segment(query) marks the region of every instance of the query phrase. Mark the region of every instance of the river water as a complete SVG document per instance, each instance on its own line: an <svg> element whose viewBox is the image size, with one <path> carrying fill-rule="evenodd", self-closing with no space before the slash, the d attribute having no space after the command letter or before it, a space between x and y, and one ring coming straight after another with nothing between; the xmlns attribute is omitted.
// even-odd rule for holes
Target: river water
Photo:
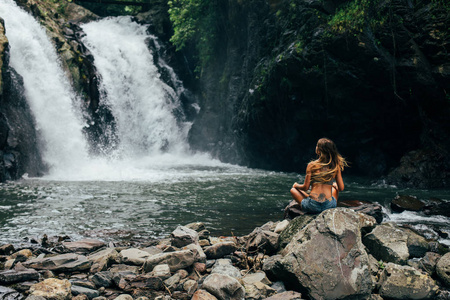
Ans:
<svg viewBox="0 0 450 300"><path fill-rule="evenodd" d="M82 41L92 54L101 80L99 88L102 95L100 102L110 110L116 122L117 143L102 156L89 156L89 145L96 141L87 141L82 128L90 126L82 117L80 98L73 90L60 65L58 56L45 30L33 17L21 9L11 0L0 0L0 16L5 20L6 34L10 44L10 65L23 77L26 96L36 120L36 130L42 142L43 159L49 167L49 172L44 178L28 178L0 185L0 243L21 243L32 237L67 235L75 240L87 237L96 237L106 241L143 240L166 237L178 226L197 221L204 222L213 235L245 235L264 223L282 219L284 207L290 202L289 190L294 181L303 181L300 174L263 171L225 164L210 158L207 154L193 154L189 149L187 137L191 124L186 122L180 107L180 96L184 89L172 70L160 58L156 67L152 51L148 49L148 44L159 46L158 40L148 32L147 26L137 24L128 17L109 18L83 25L85 36ZM346 187L339 200L366 200L384 205L388 219L401 223L407 223L429 231L430 235L436 235L434 228L450 233L449 218L434 216L430 217L415 213L390 214L388 204L398 194L410 194L424 200L434 197L450 202L450 190L427 191L421 190L403 190L381 183L373 184L362 179L345 177ZM164 68L171 77L169 85L161 79L159 68ZM441 242L450 244L449 239L441 238ZM195 103L195 109L202 109Z"/></svg>
<svg viewBox="0 0 450 300"><path fill-rule="evenodd" d="M177 226L199 221L204 223L213 236L244 235L267 222L282 220L284 207L290 202L289 188L293 182L303 180L299 174L290 173L270 172L223 164L211 159L208 164L163 165L153 168L143 166L139 175L144 177L124 180L115 180L64 181L45 179L25 179L21 181L2 184L0 194L0 243L20 243L30 237L39 237L43 235L67 235L75 239L87 237L99 238L106 241L119 241L140 240L167 237ZM433 236L437 235L433 229L438 228L450 234L449 218L438 216L426 216L419 213L407 212L396 214L390 213L388 204L398 194L412 195L427 201L431 196L450 201L450 190L427 191L423 190L404 190L382 184L371 184L359 178L345 178L346 190L340 194L340 200L364 200L384 204L386 215L385 219L413 225L422 230L426 229ZM450 245L450 240L440 238L441 242ZM129 174L123 174L125 179Z"/></svg>

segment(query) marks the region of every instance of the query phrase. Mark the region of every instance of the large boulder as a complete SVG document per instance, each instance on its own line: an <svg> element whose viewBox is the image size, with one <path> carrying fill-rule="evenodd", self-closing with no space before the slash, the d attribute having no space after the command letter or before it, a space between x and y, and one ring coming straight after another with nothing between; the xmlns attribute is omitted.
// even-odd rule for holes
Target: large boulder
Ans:
<svg viewBox="0 0 450 300"><path fill-rule="evenodd" d="M240 278L242 277L240 272L237 268L233 266L231 260L229 259L218 259L212 268L211 273L212 274L216 274L214 273L225 275L227 275L234 278Z"/></svg>
<svg viewBox="0 0 450 300"><path fill-rule="evenodd" d="M388 263L385 267L380 279L380 294L383 299L433 299L438 290L438 287L433 279L429 275L409 266L402 266L392 263Z"/></svg>
<svg viewBox="0 0 450 300"><path fill-rule="evenodd" d="M448 287L450 287L450 252L449 252L440 258L436 266L436 272L441 281Z"/></svg>
<svg viewBox="0 0 450 300"><path fill-rule="evenodd" d="M299 216L294 218L288 225L280 234L279 239L279 247L282 248L286 247L286 245L290 243L290 242L293 237L297 233L304 227L311 222L314 218L312 215L301 215Z"/></svg>
<svg viewBox="0 0 450 300"><path fill-rule="evenodd" d="M367 297L371 294L373 282L370 275L369 264L369 259L361 240L361 230L372 227L377 223L374 218L347 208L337 208L324 211L295 235L291 241L281 253L284 257L276 264L281 264L279 276L287 286L302 292L307 292L312 299L335 299L349 297Z"/></svg>
<svg viewBox="0 0 450 300"><path fill-rule="evenodd" d="M48 300L68 300L72 298L71 285L68 280L62 280L51 278L38 283L33 285L30 289L30 295L41 296Z"/></svg>
<svg viewBox="0 0 450 300"><path fill-rule="evenodd" d="M89 270L91 265L91 262L87 260L86 256L69 253L68 254L64 254L46 258L38 258L29 260L23 263L24 266L35 269L42 270L48 270L60 272L75 272Z"/></svg>
<svg viewBox="0 0 450 300"><path fill-rule="evenodd" d="M408 244L407 246L408 239L408 235L399 227L391 223L386 223L380 225L375 228L363 238L364 245L366 245L370 252L377 260L381 260L385 262L391 262L399 264L405 264L409 257Z"/></svg>
<svg viewBox="0 0 450 300"><path fill-rule="evenodd" d="M212 274L207 276L204 281L202 287L207 291L216 297L220 300L239 300L243 299L245 295L245 291L242 285L236 279L226 275L218 274Z"/></svg>

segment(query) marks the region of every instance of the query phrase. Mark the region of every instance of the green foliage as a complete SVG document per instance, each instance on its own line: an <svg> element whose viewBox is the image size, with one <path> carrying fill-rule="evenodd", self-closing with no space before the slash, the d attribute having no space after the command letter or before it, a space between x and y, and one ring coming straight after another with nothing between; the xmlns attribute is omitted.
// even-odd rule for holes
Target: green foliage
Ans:
<svg viewBox="0 0 450 300"><path fill-rule="evenodd" d="M378 262L378 268L382 270L385 269L385 265L383 261L381 260L379 261Z"/></svg>
<svg viewBox="0 0 450 300"><path fill-rule="evenodd" d="M220 0L172 0L168 2L170 19L173 25L174 33L170 40L175 45L177 50L181 50L189 43L195 44L200 58L201 65L204 66L211 58L214 52L216 46L220 19L220 8L219 4Z"/></svg>
<svg viewBox="0 0 450 300"><path fill-rule="evenodd" d="M345 4L344 4L342 8L338 10L328 23L332 31L339 33L349 33L358 34L364 31L365 26L369 26L373 28L379 25L383 25L387 18L382 16L376 11L375 5L377 4L377 0L354 0Z"/></svg>

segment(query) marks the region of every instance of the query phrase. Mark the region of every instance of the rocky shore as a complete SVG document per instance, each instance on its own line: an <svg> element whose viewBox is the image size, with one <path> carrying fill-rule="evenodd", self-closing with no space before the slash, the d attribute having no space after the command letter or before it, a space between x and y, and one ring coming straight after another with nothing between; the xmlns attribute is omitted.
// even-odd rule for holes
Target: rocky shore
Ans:
<svg viewBox="0 0 450 300"><path fill-rule="evenodd" d="M42 237L33 241L26 247L19 247L8 244L0 245L0 299L54 300L73 299L81 300L88 299L102 300L191 299L201 300L227 299L450 299L450 254L448 248L436 241L428 239L412 229L391 223L382 223L377 205L364 204L354 208L341 207L328 210L318 215L296 215L294 205L287 208L286 220L266 223L245 236L213 237L201 222L178 226L166 239L143 241L138 245L128 245L124 242L105 242L93 239L73 241L68 237Z"/></svg>

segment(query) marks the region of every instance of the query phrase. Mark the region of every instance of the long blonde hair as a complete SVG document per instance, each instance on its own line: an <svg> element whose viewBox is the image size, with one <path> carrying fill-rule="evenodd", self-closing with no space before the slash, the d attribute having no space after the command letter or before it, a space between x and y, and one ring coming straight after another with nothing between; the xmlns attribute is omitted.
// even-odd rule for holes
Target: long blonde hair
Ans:
<svg viewBox="0 0 450 300"><path fill-rule="evenodd" d="M334 142L327 138L320 138L317 143L317 150L319 158L311 162L311 178L312 182L319 183L324 183L329 182L334 179L339 169L342 171L344 167L348 167L347 161L340 155Z"/></svg>

